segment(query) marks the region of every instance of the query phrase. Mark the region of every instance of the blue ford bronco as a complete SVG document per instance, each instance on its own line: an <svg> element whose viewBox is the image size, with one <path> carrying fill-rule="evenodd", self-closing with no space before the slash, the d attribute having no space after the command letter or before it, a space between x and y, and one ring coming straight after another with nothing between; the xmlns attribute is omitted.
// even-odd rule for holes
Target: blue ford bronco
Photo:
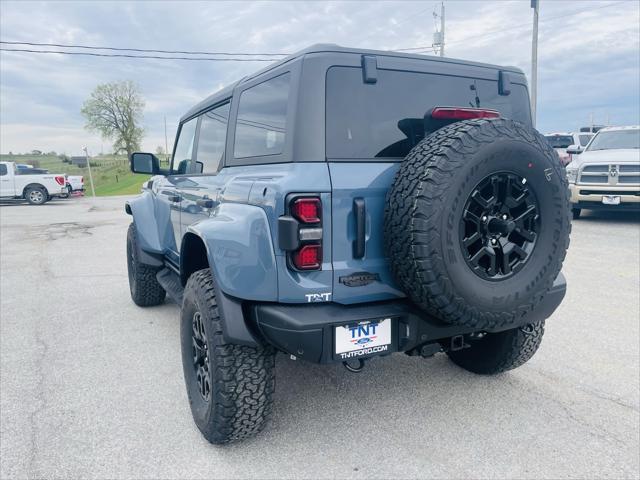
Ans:
<svg viewBox="0 0 640 480"><path fill-rule="evenodd" d="M249 437L262 429L272 408L276 351L314 363L342 362L350 371L360 371L369 359L398 352L425 357L444 351L458 366L479 374L494 374L518 367L531 358L541 343L545 321L565 297L566 283L560 271L569 242L570 214L567 179L556 153L532 126L526 78L520 69L416 55L317 44L226 87L190 109L180 120L170 167L165 171L152 153L134 153L130 159L133 172L153 174L139 197L126 202L126 212L134 217L127 235L127 258L131 297L138 306L159 305L168 294L181 308L180 331L185 382L195 424L210 443L224 443Z"/></svg>

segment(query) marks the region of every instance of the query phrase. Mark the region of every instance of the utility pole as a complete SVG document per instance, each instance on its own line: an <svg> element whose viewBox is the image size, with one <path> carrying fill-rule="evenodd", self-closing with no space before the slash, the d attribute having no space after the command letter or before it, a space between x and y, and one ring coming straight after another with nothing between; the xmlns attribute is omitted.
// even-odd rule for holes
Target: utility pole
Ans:
<svg viewBox="0 0 640 480"><path fill-rule="evenodd" d="M168 150L167 133L167 129L166 116L164 116L164 125L165 143L165 160L169 161L168 160L169 156L168 155Z"/></svg>
<svg viewBox="0 0 640 480"><path fill-rule="evenodd" d="M531 73L531 105L533 125L535 127L536 123L537 105L537 67L538 33L539 7L539 0L531 0L531 6L534 10L533 19L532 48Z"/></svg>
<svg viewBox="0 0 640 480"><path fill-rule="evenodd" d="M444 56L445 44L445 10L444 3L442 0L441 5L441 27L440 31L441 35L440 58Z"/></svg>
<svg viewBox="0 0 640 480"><path fill-rule="evenodd" d="M439 16L434 9L433 11L434 23L438 16L440 17L440 27L439 32L434 24L435 31L433 37L433 41L432 46L435 50L435 54L439 52L439 56L442 57L444 56L444 45L445 23L445 17L444 19L445 11L444 2L441 2L441 8Z"/></svg>
<svg viewBox="0 0 640 480"><path fill-rule="evenodd" d="M94 185L91 171L90 162L87 146L83 147L83 151L85 152L85 156L87 164L91 187L94 201L95 204L95 197L96 197Z"/></svg>

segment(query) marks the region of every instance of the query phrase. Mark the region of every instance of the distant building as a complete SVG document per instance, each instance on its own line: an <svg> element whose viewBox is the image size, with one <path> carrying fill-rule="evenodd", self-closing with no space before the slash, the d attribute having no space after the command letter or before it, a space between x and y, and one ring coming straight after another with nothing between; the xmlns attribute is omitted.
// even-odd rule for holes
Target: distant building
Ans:
<svg viewBox="0 0 640 480"><path fill-rule="evenodd" d="M84 156L72 156L71 159L71 164L79 167L83 167L83 168L87 166L87 158Z"/></svg>

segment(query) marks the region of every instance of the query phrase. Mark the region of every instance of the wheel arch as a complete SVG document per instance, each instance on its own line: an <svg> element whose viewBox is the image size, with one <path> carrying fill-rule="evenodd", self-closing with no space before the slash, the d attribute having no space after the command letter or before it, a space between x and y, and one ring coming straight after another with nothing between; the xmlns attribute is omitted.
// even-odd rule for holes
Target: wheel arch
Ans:
<svg viewBox="0 0 640 480"><path fill-rule="evenodd" d="M50 194L49 193L46 187L40 183L34 182L28 184L23 188L22 195L23 198L26 198L26 193L29 189L38 188L44 190L44 192L48 195Z"/></svg>
<svg viewBox="0 0 640 480"><path fill-rule="evenodd" d="M278 301L278 280L275 253L266 212L262 208L252 205L227 203L219 206L214 215L209 218L190 225L184 235L180 250L181 278L185 285L189 275L198 269L210 267L216 282L225 294L241 299L257 301ZM206 264L202 253L206 251Z"/></svg>

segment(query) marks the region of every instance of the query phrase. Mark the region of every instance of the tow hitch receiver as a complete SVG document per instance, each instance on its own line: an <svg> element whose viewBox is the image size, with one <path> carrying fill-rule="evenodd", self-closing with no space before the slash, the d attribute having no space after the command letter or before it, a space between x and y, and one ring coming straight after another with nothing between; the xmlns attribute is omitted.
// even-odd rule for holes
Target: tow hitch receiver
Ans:
<svg viewBox="0 0 640 480"><path fill-rule="evenodd" d="M350 361L345 361L343 362L343 366L350 372L355 373L359 373L364 369L365 363L365 359L357 359L358 363L357 367L352 366L349 362Z"/></svg>
<svg viewBox="0 0 640 480"><path fill-rule="evenodd" d="M469 344L465 343L464 339L464 335L456 335L452 337L451 336L449 350L452 351L456 351L461 350L470 346Z"/></svg>

